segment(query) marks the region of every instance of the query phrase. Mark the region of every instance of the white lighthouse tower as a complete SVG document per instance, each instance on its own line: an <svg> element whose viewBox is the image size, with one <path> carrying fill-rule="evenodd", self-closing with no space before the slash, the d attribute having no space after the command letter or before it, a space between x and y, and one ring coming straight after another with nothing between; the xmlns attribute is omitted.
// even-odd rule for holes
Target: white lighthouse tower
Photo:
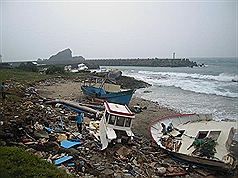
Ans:
<svg viewBox="0 0 238 178"><path fill-rule="evenodd" d="M173 58L174 60L175 58L175 51L172 56Z"/></svg>

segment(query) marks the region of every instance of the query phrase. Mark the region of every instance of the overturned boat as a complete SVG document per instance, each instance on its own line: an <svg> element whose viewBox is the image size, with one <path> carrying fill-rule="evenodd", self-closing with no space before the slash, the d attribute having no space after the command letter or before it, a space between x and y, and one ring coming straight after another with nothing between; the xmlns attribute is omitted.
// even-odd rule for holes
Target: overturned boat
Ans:
<svg viewBox="0 0 238 178"><path fill-rule="evenodd" d="M228 121L230 120L218 121L213 119L211 114L178 114L180 115L166 116L155 121L150 124L150 133L153 140L156 144L174 156L180 159L200 165L209 167L215 170L232 170L236 168L237 164L238 136L237 125L236 121Z"/></svg>
<svg viewBox="0 0 238 178"><path fill-rule="evenodd" d="M121 142L123 138L124 139L128 141L128 139L131 139L134 135L132 131L131 132L132 121L135 117L133 113L130 110L127 105L123 105L114 103L105 102L104 104L105 106L105 110L103 115L100 121L99 126L100 139L102 146L102 150L106 149L109 143L115 141L117 141Z"/></svg>

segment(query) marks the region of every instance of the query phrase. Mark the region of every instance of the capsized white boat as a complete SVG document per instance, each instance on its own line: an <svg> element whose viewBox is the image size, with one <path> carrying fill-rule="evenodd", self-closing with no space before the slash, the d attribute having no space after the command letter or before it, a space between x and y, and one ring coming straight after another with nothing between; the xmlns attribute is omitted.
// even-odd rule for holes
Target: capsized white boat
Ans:
<svg viewBox="0 0 238 178"><path fill-rule="evenodd" d="M100 139L102 146L102 150L106 149L108 145L108 143L112 142L114 140L120 140L124 138L127 140L133 137L134 135L132 131L131 132L132 121L135 117L133 113L130 110L127 105L124 105L115 103L111 103L106 101L104 104L105 106L105 110L103 115L100 121L99 126Z"/></svg>
<svg viewBox="0 0 238 178"><path fill-rule="evenodd" d="M177 158L219 170L232 170L236 168L237 164L237 156L238 138L237 123L236 121L222 120L218 121L213 119L211 114L177 114L179 115L167 116L154 121L150 125L150 133L153 140L157 145L166 150L171 154Z"/></svg>
<svg viewBox="0 0 238 178"><path fill-rule="evenodd" d="M88 69L88 67L83 63L79 64L78 63L78 68L77 68L70 70L71 72L76 73L84 71L87 71Z"/></svg>

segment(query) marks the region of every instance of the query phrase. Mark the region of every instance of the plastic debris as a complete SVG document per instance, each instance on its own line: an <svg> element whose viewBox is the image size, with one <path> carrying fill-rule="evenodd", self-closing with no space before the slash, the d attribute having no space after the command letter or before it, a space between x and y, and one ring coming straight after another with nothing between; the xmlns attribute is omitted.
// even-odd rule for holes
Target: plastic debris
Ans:
<svg viewBox="0 0 238 178"><path fill-rule="evenodd" d="M79 142L73 141L65 140L61 142L61 146L64 148L70 148L77 145L81 145L82 143L83 142Z"/></svg>
<svg viewBox="0 0 238 178"><path fill-rule="evenodd" d="M56 160L55 160L54 164L57 165L58 165L69 160L73 158L73 156L65 156L60 158Z"/></svg>

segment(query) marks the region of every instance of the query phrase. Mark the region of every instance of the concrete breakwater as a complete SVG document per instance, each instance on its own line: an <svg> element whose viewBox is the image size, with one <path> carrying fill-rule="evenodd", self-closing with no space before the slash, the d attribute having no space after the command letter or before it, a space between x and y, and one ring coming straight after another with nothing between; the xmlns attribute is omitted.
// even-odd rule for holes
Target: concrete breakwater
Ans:
<svg viewBox="0 0 238 178"><path fill-rule="evenodd" d="M197 66L197 63L189 60L190 59L185 58L181 59L178 58L174 59L167 59L169 58L163 59L155 58L141 59L137 58L139 59L101 59L87 60L87 58L84 62L87 64L92 64L100 66L142 66L147 67L145 66L152 67L192 67Z"/></svg>

